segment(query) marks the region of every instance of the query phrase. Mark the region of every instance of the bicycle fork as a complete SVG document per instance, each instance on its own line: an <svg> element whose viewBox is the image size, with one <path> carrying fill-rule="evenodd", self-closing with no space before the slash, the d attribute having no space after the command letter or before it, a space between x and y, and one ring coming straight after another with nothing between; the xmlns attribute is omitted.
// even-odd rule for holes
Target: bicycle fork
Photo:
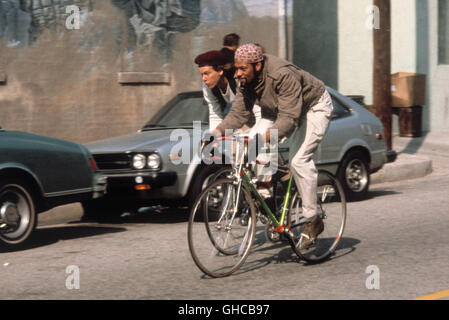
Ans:
<svg viewBox="0 0 449 320"><path fill-rule="evenodd" d="M226 216L226 212L230 209L228 209L231 205L232 215L230 220L225 227L225 228L228 232L230 230L238 210L238 206L240 197L241 186L242 182L241 179L238 183L236 199L233 201L230 199L235 197L232 196L233 192L233 186L231 185L228 186L226 197L222 211L222 213L217 223L218 224L220 224L225 216Z"/></svg>
<svg viewBox="0 0 449 320"><path fill-rule="evenodd" d="M231 204L232 206L232 215L228 225L224 228L228 231L230 230L238 210L238 205L239 205L242 182L241 174L236 174L242 172L243 165L244 161L242 150L238 150L240 149L239 147L235 154L240 154L240 156L236 155L236 159L239 159L237 165L235 169L235 174L237 178L236 185L237 183L237 193L235 201ZM231 201L232 190L233 186L229 184L227 195L225 202L224 208L218 223L220 223L224 216ZM247 149L247 144L242 148Z"/></svg>

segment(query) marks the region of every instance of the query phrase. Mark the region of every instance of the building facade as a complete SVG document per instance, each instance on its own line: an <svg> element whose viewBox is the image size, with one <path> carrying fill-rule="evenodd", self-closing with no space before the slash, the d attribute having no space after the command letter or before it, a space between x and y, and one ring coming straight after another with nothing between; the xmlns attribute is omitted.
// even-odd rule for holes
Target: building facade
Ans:
<svg viewBox="0 0 449 320"><path fill-rule="evenodd" d="M293 45L294 51L292 59L296 64L304 66L344 94L365 96L365 104L372 104L373 80L373 27L376 27L375 14L372 0L346 0L342 1L326 0L316 0L312 5L306 0L295 0L293 11ZM425 74L427 79L426 94L426 103L423 109L423 131L449 130L449 0L393 0L391 4L391 73L406 72Z"/></svg>
<svg viewBox="0 0 449 320"><path fill-rule="evenodd" d="M372 0L111 0L0 0L0 125L5 129L27 131L72 140L81 143L136 131L166 102L178 92L200 88L201 80L193 61L198 53L221 47L223 36L232 32L239 33L242 43L255 42L261 44L267 52L284 57L321 78L330 86L347 95L363 95L367 104L372 103L372 63L373 59L372 38L373 15ZM392 0L392 72L403 71L427 74L427 101L424 107L423 130L439 131L449 128L449 97L448 0Z"/></svg>

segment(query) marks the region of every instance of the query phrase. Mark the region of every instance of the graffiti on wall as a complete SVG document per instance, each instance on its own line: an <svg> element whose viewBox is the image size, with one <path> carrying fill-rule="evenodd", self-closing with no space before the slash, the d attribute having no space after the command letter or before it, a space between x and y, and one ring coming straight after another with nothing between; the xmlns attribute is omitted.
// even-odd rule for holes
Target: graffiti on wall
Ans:
<svg viewBox="0 0 449 320"><path fill-rule="evenodd" d="M66 11L66 7L70 5L75 5L86 10L91 6L91 0L0 0L0 38L5 38L9 47L22 47L27 46L37 41L41 33L46 29L50 29L56 31L63 32L65 27L65 21L69 15Z"/></svg>
<svg viewBox="0 0 449 320"><path fill-rule="evenodd" d="M181 32L185 33L194 30L200 22L201 0L110 0L115 6L121 9L126 17L127 25L128 49L132 50L136 47L150 45L155 46L162 51L166 49L169 35L173 33Z"/></svg>
<svg viewBox="0 0 449 320"><path fill-rule="evenodd" d="M124 19L116 19L111 29L122 31L116 33L117 42L121 42L122 36L126 33L127 47L128 51L134 51L137 47L146 46L152 46L165 53L169 50L170 36L177 33L185 33L193 31L200 25L218 23L227 23L236 19L245 19L260 9L259 0L111 0L107 2L117 9ZM0 0L0 39L6 40L7 47L26 47L37 42L44 31L49 29L61 33L66 32L66 20L69 14L66 10L67 6L77 5L83 14L95 14L94 0ZM273 12L273 5L277 2L273 0L263 0L265 12ZM119 26L125 21L125 28Z"/></svg>

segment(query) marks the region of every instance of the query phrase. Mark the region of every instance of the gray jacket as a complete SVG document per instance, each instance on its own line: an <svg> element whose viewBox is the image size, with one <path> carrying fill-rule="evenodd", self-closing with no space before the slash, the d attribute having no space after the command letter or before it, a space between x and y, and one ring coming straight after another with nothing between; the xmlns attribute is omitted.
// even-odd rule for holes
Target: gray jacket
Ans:
<svg viewBox="0 0 449 320"><path fill-rule="evenodd" d="M226 129L237 129L247 122L254 104L261 106L262 117L275 121L271 129L278 129L279 138L289 136L293 131L296 125L298 126L301 118L313 105L317 104L325 90L324 83L307 72L285 60L271 55L266 54L264 63L262 80L255 88L251 89L238 88L234 102L230 112L225 118L217 127L223 134Z"/></svg>

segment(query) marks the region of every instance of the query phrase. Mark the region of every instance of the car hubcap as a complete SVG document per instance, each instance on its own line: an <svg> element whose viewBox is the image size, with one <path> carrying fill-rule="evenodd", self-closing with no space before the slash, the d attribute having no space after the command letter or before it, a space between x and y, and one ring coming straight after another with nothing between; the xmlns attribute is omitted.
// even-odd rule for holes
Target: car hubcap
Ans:
<svg viewBox="0 0 449 320"><path fill-rule="evenodd" d="M225 178L229 175L229 171L223 171L218 174L216 173L211 174L208 176L206 178L203 182L202 186L202 190L204 190L207 186L215 181L219 180L217 179Z"/></svg>
<svg viewBox="0 0 449 320"><path fill-rule="evenodd" d="M2 190L0 197L0 231L2 232L2 236L11 240L19 238L25 233L28 228L31 217L31 212L29 204L26 197L17 189L13 187Z"/></svg>
<svg viewBox="0 0 449 320"><path fill-rule="evenodd" d="M368 177L366 168L363 162L358 159L353 159L348 165L346 169L346 181L348 186L351 190L355 192L359 192L363 190L366 186L368 181Z"/></svg>
<svg viewBox="0 0 449 320"><path fill-rule="evenodd" d="M219 185L214 188L210 190L209 195L208 202L209 200L209 205L213 207L218 207L223 200L224 196L224 194L223 189L221 185Z"/></svg>
<svg viewBox="0 0 449 320"><path fill-rule="evenodd" d="M16 227L18 224L20 220L20 216L18 212L17 206L13 203L9 202L5 202L2 206L0 210L0 215L2 223L0 226L4 228L8 226L11 227Z"/></svg>

